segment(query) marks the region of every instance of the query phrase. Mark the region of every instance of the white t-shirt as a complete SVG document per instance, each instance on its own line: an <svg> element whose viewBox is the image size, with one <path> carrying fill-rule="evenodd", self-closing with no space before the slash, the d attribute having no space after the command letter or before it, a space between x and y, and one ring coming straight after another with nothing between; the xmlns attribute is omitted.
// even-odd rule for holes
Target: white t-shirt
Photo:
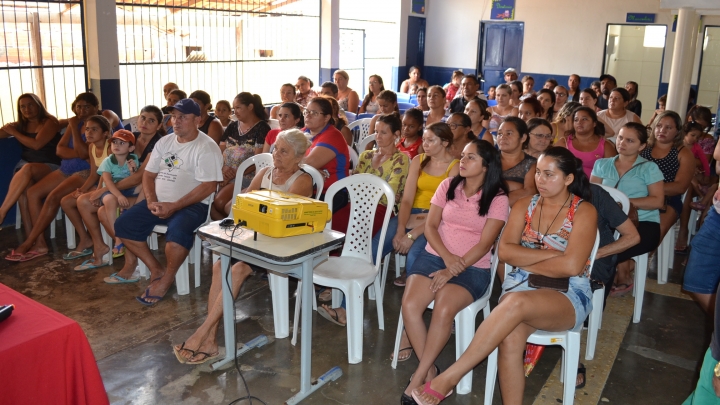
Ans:
<svg viewBox="0 0 720 405"><path fill-rule="evenodd" d="M166 135L156 143L151 158L146 167L146 171L158 174L155 180L156 193L159 202L175 202L182 198L203 182L223 180L222 171L223 157L219 147L214 140L203 132L199 132L197 138L191 142L181 143L177 141L177 135L173 134ZM209 197L202 201L209 204Z"/></svg>

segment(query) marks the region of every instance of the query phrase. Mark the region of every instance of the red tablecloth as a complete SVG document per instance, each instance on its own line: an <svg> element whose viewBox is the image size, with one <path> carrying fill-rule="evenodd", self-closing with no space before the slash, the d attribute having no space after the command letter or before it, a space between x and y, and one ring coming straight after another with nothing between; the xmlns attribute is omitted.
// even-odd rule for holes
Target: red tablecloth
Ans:
<svg viewBox="0 0 720 405"><path fill-rule="evenodd" d="M42 305L0 283L0 305L14 304L15 308L11 317L0 323L0 404L78 404L101 405L109 403L108 398L95 359L85 335L77 322Z"/></svg>

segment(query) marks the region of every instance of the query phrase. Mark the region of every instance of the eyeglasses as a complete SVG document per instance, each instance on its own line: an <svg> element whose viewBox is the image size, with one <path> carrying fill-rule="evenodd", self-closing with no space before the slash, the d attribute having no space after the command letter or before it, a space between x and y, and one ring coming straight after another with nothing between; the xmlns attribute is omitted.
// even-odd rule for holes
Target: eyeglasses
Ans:
<svg viewBox="0 0 720 405"><path fill-rule="evenodd" d="M304 112L303 110L303 115L306 117L310 116L315 117L319 115L327 115L320 112L307 109Z"/></svg>
<svg viewBox="0 0 720 405"><path fill-rule="evenodd" d="M122 140L116 139L115 139L111 142L115 145L122 146L126 144L128 144L130 143Z"/></svg>
<svg viewBox="0 0 720 405"><path fill-rule="evenodd" d="M529 133L531 135L539 139L551 140L553 139L553 135L551 134Z"/></svg>
<svg viewBox="0 0 720 405"><path fill-rule="evenodd" d="M466 125L454 123L447 123L451 130L455 130L459 127L466 127Z"/></svg>

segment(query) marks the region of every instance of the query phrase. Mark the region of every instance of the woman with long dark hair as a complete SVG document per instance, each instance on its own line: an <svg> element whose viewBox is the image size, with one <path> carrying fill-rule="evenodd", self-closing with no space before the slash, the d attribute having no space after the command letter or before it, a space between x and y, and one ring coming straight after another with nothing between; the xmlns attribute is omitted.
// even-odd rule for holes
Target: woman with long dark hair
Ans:
<svg viewBox="0 0 720 405"><path fill-rule="evenodd" d="M611 157L617 154L613 143L604 138L605 131L604 124L599 121L594 111L587 107L580 107L573 112L572 119L574 131L565 138L562 138L557 141L556 146L560 146L568 149L578 158L583 162L583 168L587 177L591 174L593 166L598 159Z"/></svg>
<svg viewBox="0 0 720 405"><path fill-rule="evenodd" d="M359 110L359 113L377 114L379 109L377 98L381 91L385 90L382 78L378 75L371 75L368 80L368 93L363 100Z"/></svg>

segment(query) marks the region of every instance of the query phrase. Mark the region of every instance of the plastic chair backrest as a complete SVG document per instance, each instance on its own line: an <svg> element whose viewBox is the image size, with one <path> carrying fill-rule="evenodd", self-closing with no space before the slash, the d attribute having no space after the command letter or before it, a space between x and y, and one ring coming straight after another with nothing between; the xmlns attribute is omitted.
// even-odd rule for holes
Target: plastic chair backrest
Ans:
<svg viewBox="0 0 720 405"><path fill-rule="evenodd" d="M357 114L355 113L349 112L345 112L345 116L349 123L352 122L356 120Z"/></svg>
<svg viewBox="0 0 720 405"><path fill-rule="evenodd" d="M235 181L233 192L233 196L236 196L241 193L242 189L242 184L243 174L249 167L254 165L256 168L256 172L265 167L269 167L273 165L272 155L269 153L262 153L253 156L249 158L242 162L238 168L236 176Z"/></svg>
<svg viewBox="0 0 720 405"><path fill-rule="evenodd" d="M268 123L271 129L276 129L280 128L279 121L276 119L270 119L269 118Z"/></svg>
<svg viewBox="0 0 720 405"><path fill-rule="evenodd" d="M630 205L629 198L621 191L615 188L600 184L597 184L600 186L611 195L611 196L616 202L620 203L623 211L626 215L628 214Z"/></svg>
<svg viewBox="0 0 720 405"><path fill-rule="evenodd" d="M415 107L415 105L409 102L398 102L398 108L401 110L406 110Z"/></svg>
<svg viewBox="0 0 720 405"><path fill-rule="evenodd" d="M362 114L358 114L356 117L357 120L364 119L370 119L375 116L375 114L367 113L360 113Z"/></svg>
<svg viewBox="0 0 720 405"><path fill-rule="evenodd" d="M417 100L417 95L414 94L410 96L410 98L409 102L415 106L418 106L419 104Z"/></svg>
<svg viewBox="0 0 720 405"><path fill-rule="evenodd" d="M316 192L314 198L319 199L324 187L324 178L322 174L318 170L311 166L306 164L301 164L300 167L312 177Z"/></svg>
<svg viewBox="0 0 720 405"><path fill-rule="evenodd" d="M136 116L122 121L122 125L125 129L130 131L132 132L136 132L139 130L137 126L138 116Z"/></svg>
<svg viewBox="0 0 720 405"><path fill-rule="evenodd" d="M592 271L597 251L599 247L600 239L599 231L596 228L596 236L593 247L590 254L589 259L590 260L589 267ZM505 263L505 276L515 267L507 263Z"/></svg>
<svg viewBox="0 0 720 405"><path fill-rule="evenodd" d="M352 165L351 170L355 169L357 166L359 162L359 156L355 149L349 146L348 145L348 150Z"/></svg>
<svg viewBox="0 0 720 405"><path fill-rule="evenodd" d="M371 246L373 222L378 203L384 195L388 201L394 201L395 195L392 189L386 181L375 175L362 173L350 176L335 182L328 189L325 195L325 200L328 204L331 211L334 194L346 188L349 196L349 202L352 206L351 215L348 222L348 226L341 256L357 257L373 263ZM385 215L379 241L384 239L392 210L387 209ZM382 265L382 249L378 249L374 263L377 268ZM332 220L326 225L326 229L331 229Z"/></svg>
<svg viewBox="0 0 720 405"><path fill-rule="evenodd" d="M370 124L372 120L371 118L365 118L356 120L348 124L348 129L352 132L353 136L353 144L357 144L370 134L369 131Z"/></svg>
<svg viewBox="0 0 720 405"><path fill-rule="evenodd" d="M396 93L397 96L397 100L398 104L403 103L409 103L412 96L412 95L405 93L400 92Z"/></svg>
<svg viewBox="0 0 720 405"><path fill-rule="evenodd" d="M357 144L357 150L359 154L363 154L361 153L366 150L368 144L375 141L376 136L377 135L373 134L364 138L361 142Z"/></svg>
<svg viewBox="0 0 720 405"><path fill-rule="evenodd" d="M495 100L487 100L488 106L490 106L488 107L497 106L497 101Z"/></svg>

